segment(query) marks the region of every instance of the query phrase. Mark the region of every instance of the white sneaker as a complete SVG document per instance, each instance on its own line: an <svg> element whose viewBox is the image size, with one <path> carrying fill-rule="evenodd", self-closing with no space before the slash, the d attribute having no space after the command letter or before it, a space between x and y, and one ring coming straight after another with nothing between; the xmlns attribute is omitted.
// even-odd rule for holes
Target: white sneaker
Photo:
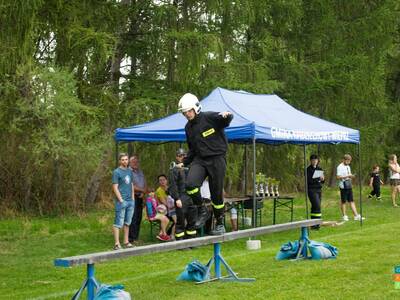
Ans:
<svg viewBox="0 0 400 300"><path fill-rule="evenodd" d="M343 215L342 219L344 220L342 221L349 221L349 219L347 215Z"/></svg>
<svg viewBox="0 0 400 300"><path fill-rule="evenodd" d="M365 217L361 217L361 215L359 214L355 216L354 217L355 222L356 221L365 220Z"/></svg>

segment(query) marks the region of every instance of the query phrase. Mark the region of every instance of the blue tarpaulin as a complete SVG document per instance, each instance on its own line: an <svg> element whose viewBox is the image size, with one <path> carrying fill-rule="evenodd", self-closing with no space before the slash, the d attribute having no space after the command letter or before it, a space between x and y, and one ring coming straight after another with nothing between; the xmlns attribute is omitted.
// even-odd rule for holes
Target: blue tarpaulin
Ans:
<svg viewBox="0 0 400 300"><path fill-rule="evenodd" d="M290 143L294 144L347 143L359 144L360 140L359 131L318 118L298 110L276 95L254 94L243 91L233 91L221 88L216 88L205 98L201 101L202 111L231 111L234 115L234 119L226 130L227 137L230 142L249 143L255 139L257 143L275 144ZM187 121L180 112L161 119L127 128L117 128L115 134L115 141L120 142L124 141L161 142L182 142L186 141L184 127Z"/></svg>

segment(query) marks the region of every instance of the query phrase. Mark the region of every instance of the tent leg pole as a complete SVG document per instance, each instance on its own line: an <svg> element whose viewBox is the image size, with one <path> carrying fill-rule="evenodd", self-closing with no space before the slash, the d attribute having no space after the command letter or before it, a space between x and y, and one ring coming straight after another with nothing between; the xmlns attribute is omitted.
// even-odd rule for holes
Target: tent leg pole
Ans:
<svg viewBox="0 0 400 300"><path fill-rule="evenodd" d="M244 188L244 195L247 195L247 189L248 191L247 187L248 173L248 163L247 165L248 160L247 149L247 143L246 145L245 143L244 148L245 153L244 154L245 158L245 162L244 169L245 167L244 174L244 178L245 176L244 181L245 179Z"/></svg>
<svg viewBox="0 0 400 300"><path fill-rule="evenodd" d="M256 219L257 213L256 215L257 209L256 188L256 142L254 137L253 140L253 200L252 219L252 225L254 229L256 226Z"/></svg>
<svg viewBox="0 0 400 300"><path fill-rule="evenodd" d="M309 219L308 202L308 189L307 176L307 172L306 155L306 146L304 143L303 147L303 151L304 167L304 173L305 191L305 197L306 215L306 219Z"/></svg>
<svg viewBox="0 0 400 300"><path fill-rule="evenodd" d="M361 153L360 144L357 144L357 149L359 162L359 166L358 170L359 174L358 176L359 186L359 202L360 210L359 214L361 215L360 221L360 225L362 228L362 222L363 224L362 218L363 214L362 205L362 186L361 169Z"/></svg>

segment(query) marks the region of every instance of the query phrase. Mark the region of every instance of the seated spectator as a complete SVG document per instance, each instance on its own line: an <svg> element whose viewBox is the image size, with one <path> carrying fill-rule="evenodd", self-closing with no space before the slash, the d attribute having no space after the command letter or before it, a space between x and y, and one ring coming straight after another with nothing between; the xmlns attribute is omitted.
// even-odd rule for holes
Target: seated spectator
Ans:
<svg viewBox="0 0 400 300"><path fill-rule="evenodd" d="M157 178L159 186L155 191L155 195L157 200L159 203L160 204L164 204L166 207L167 205L167 200L168 192L167 194L168 186L168 181L166 175L162 174L159 174Z"/></svg>
<svg viewBox="0 0 400 300"><path fill-rule="evenodd" d="M171 239L169 235L167 235L166 230L169 223L169 220L167 216L166 217L167 210L166 206L158 203L155 197L154 189L149 189L149 193L147 198L146 201L146 210L149 221L159 221L160 223L160 231L158 235L157 234L157 239L161 240L162 241L168 241Z"/></svg>
<svg viewBox="0 0 400 300"><path fill-rule="evenodd" d="M162 204L166 206L168 210L167 215L169 219L173 222L173 225L169 228L167 234L174 238L175 234L175 225L177 220L175 206L175 201L168 194L168 180L165 174L159 174L158 179L159 187L156 189L155 194L157 200L159 204Z"/></svg>

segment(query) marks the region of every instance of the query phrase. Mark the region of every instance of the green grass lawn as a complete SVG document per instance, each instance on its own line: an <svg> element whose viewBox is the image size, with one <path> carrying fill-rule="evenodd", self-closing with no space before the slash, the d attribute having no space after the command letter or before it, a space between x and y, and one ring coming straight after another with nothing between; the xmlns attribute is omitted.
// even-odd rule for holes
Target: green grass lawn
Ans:
<svg viewBox="0 0 400 300"><path fill-rule="evenodd" d="M212 245L188 251L173 251L150 256L135 257L96 265L96 276L99 281L111 284L122 283L135 299L307 299L311 298L324 299L400 299L400 290L395 290L392 278L395 266L400 264L400 208L393 208L390 201L388 187L383 187L383 201L365 200L363 206L366 219L361 229L358 222L350 221L339 227L324 227L319 231L311 231L311 239L330 243L339 248L339 256L336 260L314 261L275 261L275 256L281 244L299 237L300 229L258 237L262 240L262 250L246 251L245 239L222 244L222 255L235 271L242 277L255 277L256 281L251 283L215 282L202 285L174 281L177 276L192 259L198 259L205 264L212 254ZM85 266L70 268L57 268L52 265L55 258L108 250L113 246L111 230L113 211L98 210L81 216L68 216L57 218L14 218L0 221L0 299L70 299L85 278ZM334 189L323 192L323 216L325 220L340 220L338 205L338 192ZM303 219L305 214L304 198L300 195L295 201L295 220ZM272 204L266 201L263 213L263 225L272 224ZM281 223L289 221L289 212L279 211L277 221ZM141 234L146 242L150 242L148 224L144 224Z"/></svg>

